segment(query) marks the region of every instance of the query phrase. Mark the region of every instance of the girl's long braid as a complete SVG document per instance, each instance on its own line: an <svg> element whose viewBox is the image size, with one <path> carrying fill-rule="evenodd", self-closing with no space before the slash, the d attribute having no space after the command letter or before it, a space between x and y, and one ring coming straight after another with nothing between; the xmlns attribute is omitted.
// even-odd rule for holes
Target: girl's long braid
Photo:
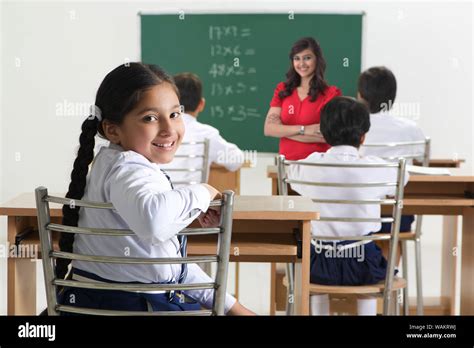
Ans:
<svg viewBox="0 0 474 348"><path fill-rule="evenodd" d="M94 157L95 136L97 132L99 121L97 118L87 118L82 125L82 132L79 138L80 145L78 151L71 174L71 180L66 198L81 200L84 194L89 166ZM64 205L62 210L63 214L62 224L70 226L78 226L79 212L80 207L75 207L72 203L69 205ZM59 244L60 250L68 252L73 252L74 233L61 233ZM71 261L67 259L57 259L56 266L56 271L57 277L63 279L66 275L68 271L68 267Z"/></svg>

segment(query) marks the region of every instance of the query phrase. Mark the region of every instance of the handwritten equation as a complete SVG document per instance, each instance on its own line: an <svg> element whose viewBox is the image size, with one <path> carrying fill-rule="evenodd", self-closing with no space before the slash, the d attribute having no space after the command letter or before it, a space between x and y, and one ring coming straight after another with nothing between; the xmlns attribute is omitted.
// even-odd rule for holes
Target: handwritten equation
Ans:
<svg viewBox="0 0 474 348"><path fill-rule="evenodd" d="M209 51L211 59L208 74L211 78L211 97L250 96L258 91L257 78L256 76L257 72L256 66L252 66L252 58L256 56L257 51L255 47L250 47L248 38L252 37L252 32L251 28L235 25L210 25L208 30L209 38ZM226 118L238 122L242 122L250 118L258 118L262 117L257 108L242 104L236 105L224 105L218 102L210 107L211 117L220 118Z"/></svg>

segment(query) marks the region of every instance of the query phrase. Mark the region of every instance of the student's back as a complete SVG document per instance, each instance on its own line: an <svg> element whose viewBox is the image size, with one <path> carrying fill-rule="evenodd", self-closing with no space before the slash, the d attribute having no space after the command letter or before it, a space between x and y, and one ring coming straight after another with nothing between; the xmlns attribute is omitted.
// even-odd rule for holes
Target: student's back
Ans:
<svg viewBox="0 0 474 348"><path fill-rule="evenodd" d="M346 183L397 182L397 168L351 168L296 166L290 166L289 177L299 180L328 183L335 182ZM294 190L304 196L312 198L355 200L380 199L395 194L394 187L385 187L343 188L290 184ZM386 161L374 156L361 156L355 146L333 146L325 153L314 153L301 161L316 163L337 163L354 164L385 163ZM314 235L331 236L347 236L366 235L380 230L381 224L376 222L358 223L348 223L312 221L312 230ZM380 218L381 210L379 205L325 204L315 203L315 208L323 217L346 217L369 218Z"/></svg>

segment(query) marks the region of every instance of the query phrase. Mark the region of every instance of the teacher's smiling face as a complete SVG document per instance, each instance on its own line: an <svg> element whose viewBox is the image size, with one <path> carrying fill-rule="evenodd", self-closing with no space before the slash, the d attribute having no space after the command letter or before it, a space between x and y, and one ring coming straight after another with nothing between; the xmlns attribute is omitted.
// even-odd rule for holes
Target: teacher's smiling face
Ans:
<svg viewBox="0 0 474 348"><path fill-rule="evenodd" d="M293 66L296 72L303 78L311 78L316 70L316 57L311 49L306 49L298 53L293 56Z"/></svg>

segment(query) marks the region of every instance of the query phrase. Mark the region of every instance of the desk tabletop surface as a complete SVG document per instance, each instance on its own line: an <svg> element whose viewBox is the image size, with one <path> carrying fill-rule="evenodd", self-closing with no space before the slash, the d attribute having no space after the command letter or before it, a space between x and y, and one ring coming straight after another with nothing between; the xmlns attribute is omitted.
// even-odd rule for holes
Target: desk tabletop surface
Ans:
<svg viewBox="0 0 474 348"><path fill-rule="evenodd" d="M233 218L240 220L316 220L320 215L314 211L314 205L310 198L298 196L235 196ZM36 207L34 193L24 193L0 205L0 215L15 216L36 216ZM62 216L61 205L52 203L50 207L51 216ZM52 196L64 197L64 194L49 193Z"/></svg>

